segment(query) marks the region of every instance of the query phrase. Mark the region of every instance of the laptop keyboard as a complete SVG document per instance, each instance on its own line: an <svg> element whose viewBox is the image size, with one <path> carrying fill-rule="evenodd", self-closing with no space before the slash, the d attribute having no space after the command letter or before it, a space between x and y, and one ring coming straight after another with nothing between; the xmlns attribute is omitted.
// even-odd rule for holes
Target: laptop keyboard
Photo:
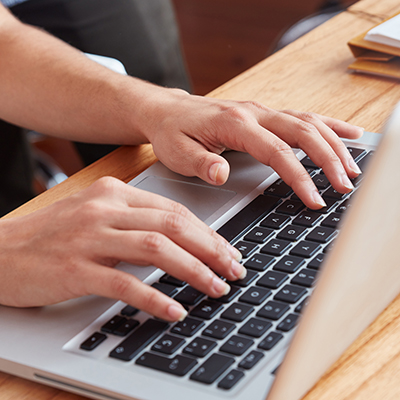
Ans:
<svg viewBox="0 0 400 400"><path fill-rule="evenodd" d="M356 188L351 194L343 195L333 190L324 173L307 157L301 160L327 204L322 210L309 210L280 178L217 231L242 253L244 266L249 270L245 279L229 282L231 290L227 295L217 299L209 298L186 283L166 274L157 281L152 286L181 303L190 312L183 322L171 323L151 318L141 323L133 317L140 311L128 305L101 327L100 332L95 332L80 345L81 351L93 351L110 337L121 336L121 342L110 351L109 357L125 362L135 360L134 364L177 376L188 376L190 380L210 385L215 383L217 388L227 390L231 389L248 374L250 370L293 330L308 300L325 256L333 246L343 214L351 207L351 199L362 179L362 174L352 181ZM362 171L373 154L361 148L349 147L350 152Z"/></svg>

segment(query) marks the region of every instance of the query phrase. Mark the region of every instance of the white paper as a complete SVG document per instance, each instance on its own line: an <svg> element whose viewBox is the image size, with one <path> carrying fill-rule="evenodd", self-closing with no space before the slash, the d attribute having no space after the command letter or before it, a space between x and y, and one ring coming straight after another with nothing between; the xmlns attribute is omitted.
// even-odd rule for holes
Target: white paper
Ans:
<svg viewBox="0 0 400 400"><path fill-rule="evenodd" d="M400 14L379 25L370 30L364 38L364 39L369 41L387 45L394 47L400 48Z"/></svg>

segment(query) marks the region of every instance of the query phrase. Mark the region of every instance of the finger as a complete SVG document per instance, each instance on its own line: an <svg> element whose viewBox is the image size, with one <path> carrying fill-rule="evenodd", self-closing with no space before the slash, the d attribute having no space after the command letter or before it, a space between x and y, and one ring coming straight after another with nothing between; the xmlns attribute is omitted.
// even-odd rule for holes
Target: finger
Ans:
<svg viewBox="0 0 400 400"><path fill-rule="evenodd" d="M90 196L96 200L103 197L112 198L112 201L106 202L112 206L113 210L109 212L103 211L102 214L105 217L109 217L109 222L112 223L115 217L115 206L122 208L126 206L133 208L140 208L155 209L175 212L183 215L198 227L206 230L210 228L205 224L185 207L178 203L165 197L143 190L128 185L117 179L110 177L103 177L86 189L75 195L79 202L79 197L87 200ZM104 207L104 203L101 205Z"/></svg>
<svg viewBox="0 0 400 400"><path fill-rule="evenodd" d="M309 175L299 161L290 146L270 131L260 126L257 121L249 123L247 127L248 135L244 134L240 136L247 138L241 143L237 143L236 146L241 147L242 151L245 151L261 162L272 167L289 186L290 185L306 206L315 209L323 207L326 205ZM251 133L251 139L247 140Z"/></svg>
<svg viewBox="0 0 400 400"><path fill-rule="evenodd" d="M228 293L231 288L222 280L209 268L198 259L165 236L157 232L129 231L114 231L110 233L108 241L109 245L107 251L108 257L113 258L133 264L144 265L153 265L161 269L179 279L187 282L200 291L212 297L219 297Z"/></svg>
<svg viewBox="0 0 400 400"><path fill-rule="evenodd" d="M329 140L333 142L337 149L346 160L346 164L350 174L354 177L358 175L354 169L350 169L347 157L352 158L347 150L335 133L317 118L311 114L292 111L304 119L298 118L290 114L282 112L271 112L269 109L269 118L265 121L261 116L259 122L263 125L267 124L269 129L277 136L292 147L297 147L303 149L309 156L313 160L315 164L323 168L326 175L335 189L342 193L346 193L354 189L347 172L339 156L330 145L324 136L329 137ZM312 120L312 123L302 120L307 119ZM333 139L337 138L337 142Z"/></svg>
<svg viewBox="0 0 400 400"><path fill-rule="evenodd" d="M361 173L359 168L343 142L333 128L332 128L323 121L327 122L333 127L346 134L348 138L354 139L361 135L360 129L362 128L355 127L342 121L339 121L332 118L324 117L311 113L303 113L293 110L286 110L284 112L289 114L315 126L318 130L322 137L329 145L335 154L339 157L346 172L350 177L354 178ZM311 141L307 141L302 148L309 154L313 154L310 152L315 152L313 148L317 143ZM320 157L319 164L323 169L324 163L323 165L324 160ZM309 143L309 149L304 148ZM328 169L325 167L324 172Z"/></svg>
<svg viewBox="0 0 400 400"><path fill-rule="evenodd" d="M318 114L315 114L318 118L328 126L340 137L350 139L357 139L362 136L364 132L364 128L353 125L348 123L344 121L333 118Z"/></svg>
<svg viewBox="0 0 400 400"><path fill-rule="evenodd" d="M222 148L217 149L210 145L213 149L209 150L204 145L185 134L175 136L176 143L175 147L179 149L179 153L163 161L167 167L174 171L182 174L186 176L196 176L208 183L215 185L222 185L228 178L230 169L227 160L215 153L225 150Z"/></svg>
<svg viewBox="0 0 400 400"><path fill-rule="evenodd" d="M238 262L241 258L241 253L228 242L205 224L203 229L195 225L183 215L173 212L161 210L140 209L125 208L116 214L112 228L123 230L136 230L160 233L169 238L180 247L184 249L207 265L212 269L229 280L236 280L244 277L245 273L245 268Z"/></svg>
<svg viewBox="0 0 400 400"><path fill-rule="evenodd" d="M122 301L159 318L169 321L181 321L186 317L187 312L182 305L155 289L145 284L135 277L127 273L106 267L91 266L86 268L81 280L83 284L85 292L89 294L93 294L110 298Z"/></svg>

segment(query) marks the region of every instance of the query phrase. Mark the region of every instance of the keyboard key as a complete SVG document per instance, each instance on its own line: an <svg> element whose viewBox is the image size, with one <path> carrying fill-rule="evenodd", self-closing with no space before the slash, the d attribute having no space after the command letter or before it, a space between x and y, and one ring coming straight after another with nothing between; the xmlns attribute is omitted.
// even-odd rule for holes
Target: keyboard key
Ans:
<svg viewBox="0 0 400 400"><path fill-rule="evenodd" d="M81 350L91 351L95 349L98 346L105 340L108 338L105 334L99 332L95 332L95 333L85 340L80 346Z"/></svg>
<svg viewBox="0 0 400 400"><path fill-rule="evenodd" d="M170 355L174 353L176 351L184 344L185 344L185 339L181 338L167 334L166 334L158 341L153 345L151 349L155 351Z"/></svg>
<svg viewBox="0 0 400 400"><path fill-rule="evenodd" d="M125 361L130 361L141 351L150 343L164 331L169 325L168 323L152 319L148 319L137 329L113 350L110 352L110 357L116 358Z"/></svg>
<svg viewBox="0 0 400 400"><path fill-rule="evenodd" d="M300 239L304 234L307 230L306 228L301 226L295 225L289 225L282 229L282 230L277 236L278 239L280 239L292 241L296 241Z"/></svg>
<svg viewBox="0 0 400 400"><path fill-rule="evenodd" d="M256 287L252 287L246 291L239 299L239 301L254 305L259 305L263 303L272 293L270 290L268 290L261 288Z"/></svg>
<svg viewBox="0 0 400 400"><path fill-rule="evenodd" d="M341 200L345 198L345 197L349 195L349 193L343 193L345 194L340 193L337 191L332 187L329 188L329 189L324 192L324 198L328 198L336 200Z"/></svg>
<svg viewBox="0 0 400 400"><path fill-rule="evenodd" d="M363 173L365 172L366 168L370 162L374 154L374 151L370 151L368 154L361 158L361 160L357 161L357 164Z"/></svg>
<svg viewBox="0 0 400 400"><path fill-rule="evenodd" d="M174 298L175 300L183 304L190 305L194 305L200 301L205 295L199 291L190 286L185 286Z"/></svg>
<svg viewBox="0 0 400 400"><path fill-rule="evenodd" d="M248 269L252 269L258 271L263 271L267 269L275 260L275 258L269 255L255 254L243 265Z"/></svg>
<svg viewBox="0 0 400 400"><path fill-rule="evenodd" d="M293 273L297 271L305 262L306 261L302 258L290 255L291 256L286 256L282 257L280 261L273 267L273 270L275 270L287 273Z"/></svg>
<svg viewBox="0 0 400 400"><path fill-rule="evenodd" d="M328 188L329 185L330 187L330 183L326 175L322 174L316 174L312 179L316 187L320 190L322 190Z"/></svg>
<svg viewBox="0 0 400 400"><path fill-rule="evenodd" d="M218 354L212 354L190 377L190 379L207 384L211 384L217 380L235 361L234 358Z"/></svg>
<svg viewBox="0 0 400 400"><path fill-rule="evenodd" d="M285 215L273 213L269 215L260 223L260 226L275 229L279 229L283 227L290 219L291 218L286 215Z"/></svg>
<svg viewBox="0 0 400 400"><path fill-rule="evenodd" d="M272 289L276 289L282 285L288 278L288 275L280 272L272 271L268 271L262 278L258 280L256 284L260 286L266 287Z"/></svg>
<svg viewBox="0 0 400 400"><path fill-rule="evenodd" d="M356 162L362 158L366 153L366 150L362 148L350 147L347 148L349 152L352 156L353 158Z"/></svg>
<svg viewBox="0 0 400 400"><path fill-rule="evenodd" d="M136 315L139 311L138 309L129 305L126 305L121 311L121 315L130 317Z"/></svg>
<svg viewBox="0 0 400 400"><path fill-rule="evenodd" d="M239 364L239 367L248 370L254 367L264 356L264 354L260 352L252 350Z"/></svg>
<svg viewBox="0 0 400 400"><path fill-rule="evenodd" d="M313 226L322 218L320 214L312 211L305 210L300 214L293 220L293 224L299 225L307 227L311 227Z"/></svg>
<svg viewBox="0 0 400 400"><path fill-rule="evenodd" d="M239 333L242 334L253 337L258 338L262 336L266 331L272 327L272 323L268 321L255 318L251 318L247 323L240 328Z"/></svg>
<svg viewBox="0 0 400 400"><path fill-rule="evenodd" d="M311 288L315 282L317 271L306 268L303 268L291 281L292 284Z"/></svg>
<svg viewBox="0 0 400 400"><path fill-rule="evenodd" d="M221 317L225 319L231 320L237 322L241 322L245 320L254 310L254 308L243 304L238 303L234 303L225 311L221 314Z"/></svg>
<svg viewBox="0 0 400 400"><path fill-rule="evenodd" d="M336 206L337 205L337 201L335 199L331 199L323 196L323 198L326 204L326 206L319 209L315 210L308 209L308 211L313 211L322 214L326 214L333 210Z"/></svg>
<svg viewBox="0 0 400 400"><path fill-rule="evenodd" d="M171 359L160 355L156 355L151 353L145 353L137 359L135 364L139 365L160 371L172 374L178 376L183 376L187 374L198 362L192 358L187 357L179 355Z"/></svg>
<svg viewBox="0 0 400 400"><path fill-rule="evenodd" d="M241 293L242 289L238 287L234 286L231 285L231 287L230 292L226 295L223 296L216 299L212 298L209 299L213 300L217 300L220 303L228 303L232 301L235 297Z"/></svg>
<svg viewBox="0 0 400 400"><path fill-rule="evenodd" d="M291 200L287 200L275 210L279 213L285 214L293 216L298 214L299 212L305 208L305 205L300 201Z"/></svg>
<svg viewBox="0 0 400 400"><path fill-rule="evenodd" d="M337 213L331 213L333 214L329 214L321 223L322 226L329 227L335 229L336 229L340 222L343 216L343 214Z"/></svg>
<svg viewBox="0 0 400 400"><path fill-rule="evenodd" d="M222 303L217 302L208 300L204 300L191 311L190 314L192 316L208 320L211 319L223 308Z"/></svg>
<svg viewBox="0 0 400 400"><path fill-rule="evenodd" d="M203 335L211 337L217 339L224 339L231 332L235 329L235 325L225 321L217 320L210 323L210 324L202 333Z"/></svg>
<svg viewBox="0 0 400 400"><path fill-rule="evenodd" d="M245 375L242 371L236 370L231 370L218 384L218 388L228 390L235 386L244 376Z"/></svg>
<svg viewBox="0 0 400 400"><path fill-rule="evenodd" d="M125 336L138 326L139 326L139 321L131 319L129 319L125 322L123 323L118 326L112 333L119 336Z"/></svg>
<svg viewBox="0 0 400 400"><path fill-rule="evenodd" d="M268 239L269 238L273 235L274 231L271 229L260 227L256 227L251 230L244 238L244 240L261 244L265 243Z"/></svg>
<svg viewBox="0 0 400 400"><path fill-rule="evenodd" d="M199 337L197 337L187 346L183 349L183 353L189 354L193 356L200 357L204 357L212 350L217 346L217 342L213 341Z"/></svg>
<svg viewBox="0 0 400 400"><path fill-rule="evenodd" d="M271 350L283 337L283 335L279 333L275 332L270 332L260 343L258 346L258 348L265 350Z"/></svg>
<svg viewBox="0 0 400 400"><path fill-rule="evenodd" d="M248 270L246 275L245 278L234 281L226 281L230 284L231 284L242 287L246 287L252 282L256 279L257 279L259 275L258 273L254 271Z"/></svg>
<svg viewBox="0 0 400 400"><path fill-rule="evenodd" d="M301 287L296 286L292 285L286 285L275 295L274 299L276 300L294 304L295 303L302 297L307 293L307 290Z"/></svg>
<svg viewBox="0 0 400 400"><path fill-rule="evenodd" d="M331 240L336 236L337 232L336 230L332 228L319 226L319 227L314 228L306 237L307 240L313 241L321 243L327 243Z"/></svg>
<svg viewBox="0 0 400 400"><path fill-rule="evenodd" d="M270 195L277 196L283 198L289 196L293 191L290 186L285 183L282 179L280 179L274 183L265 190L264 193L266 195Z"/></svg>
<svg viewBox="0 0 400 400"><path fill-rule="evenodd" d="M319 167L307 156L301 160L302 165L306 168L317 169L319 169Z"/></svg>
<svg viewBox="0 0 400 400"><path fill-rule="evenodd" d="M324 254L322 253L320 253L311 260L307 266L309 268L317 270L320 268L324 260Z"/></svg>
<svg viewBox="0 0 400 400"><path fill-rule="evenodd" d="M291 255L307 258L309 258L313 256L321 249L321 245L317 243L308 241L302 241L296 245L290 252Z"/></svg>
<svg viewBox="0 0 400 400"><path fill-rule="evenodd" d="M291 308L286 304L275 301L269 301L268 303L257 312L257 316L265 318L272 320L278 320Z"/></svg>
<svg viewBox="0 0 400 400"><path fill-rule="evenodd" d="M234 355L242 355L254 344L253 340L242 337L240 336L234 335L226 341L220 349L220 351Z"/></svg>
<svg viewBox="0 0 400 400"><path fill-rule="evenodd" d="M170 297L176 294L178 290L176 287L169 284L168 284L156 282L151 285L151 286L166 295Z"/></svg>
<svg viewBox="0 0 400 400"><path fill-rule="evenodd" d="M285 332L287 332L294 328L295 324L296 325L299 315L297 314L289 314L278 324L277 329L278 330Z"/></svg>
<svg viewBox="0 0 400 400"><path fill-rule="evenodd" d="M296 314L297 313L301 313L308 304L310 299L310 297L306 297L295 309Z"/></svg>
<svg viewBox="0 0 400 400"><path fill-rule="evenodd" d="M183 321L179 322L171 329L171 333L173 333L189 337L193 336L196 332L204 326L204 322L200 320L194 318L188 317L186 317Z"/></svg>
<svg viewBox="0 0 400 400"><path fill-rule="evenodd" d="M230 242L236 238L239 234L253 225L270 212L277 205L281 202L280 198L271 196L260 195L240 211L217 231L223 237Z"/></svg>
<svg viewBox="0 0 400 400"><path fill-rule="evenodd" d="M344 213L351 207L351 203L350 203L349 199L347 199L338 206L335 211L339 213Z"/></svg>
<svg viewBox="0 0 400 400"><path fill-rule="evenodd" d="M186 282L185 282L174 277L168 274L164 274L160 279L160 282L163 283L168 284L179 287L182 287L186 285Z"/></svg>
<svg viewBox="0 0 400 400"><path fill-rule="evenodd" d="M248 258L258 247L256 244L248 242L242 241L239 242L235 244L235 246L240 252L241 253L243 258Z"/></svg>
<svg viewBox="0 0 400 400"><path fill-rule="evenodd" d="M101 327L101 331L104 332L109 333L113 333L116 328L127 321L127 319L118 315L116 315L105 324Z"/></svg>
<svg viewBox="0 0 400 400"><path fill-rule="evenodd" d="M261 248L260 252L266 254L264 253L269 254L273 256L279 256L283 254L286 250L287 248L291 246L291 242L285 240L277 239L271 239L266 245Z"/></svg>
<svg viewBox="0 0 400 400"><path fill-rule="evenodd" d="M325 254L330 252L332 249L334 245L334 241L332 241L326 246L325 247L323 251L324 254L325 252Z"/></svg>

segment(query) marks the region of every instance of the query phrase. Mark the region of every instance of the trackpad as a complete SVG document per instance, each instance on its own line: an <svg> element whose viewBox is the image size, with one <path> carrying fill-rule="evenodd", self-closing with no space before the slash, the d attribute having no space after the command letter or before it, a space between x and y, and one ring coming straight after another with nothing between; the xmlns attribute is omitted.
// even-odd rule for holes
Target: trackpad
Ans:
<svg viewBox="0 0 400 400"><path fill-rule="evenodd" d="M135 187L163 196L178 202L184 205L190 210L199 218L204 221L236 195L236 192L215 187L202 185L194 183L181 181L153 176L148 176L136 185Z"/></svg>

